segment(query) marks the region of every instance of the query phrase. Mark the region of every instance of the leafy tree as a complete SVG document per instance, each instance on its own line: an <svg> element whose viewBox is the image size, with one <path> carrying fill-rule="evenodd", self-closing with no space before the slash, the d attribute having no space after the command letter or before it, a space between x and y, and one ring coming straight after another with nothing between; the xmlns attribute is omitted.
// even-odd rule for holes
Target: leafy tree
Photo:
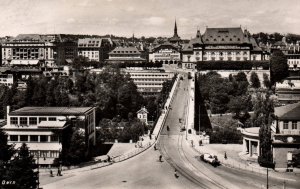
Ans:
<svg viewBox="0 0 300 189"><path fill-rule="evenodd" d="M233 118L239 120L244 126L245 124L245 123L250 117L249 110L251 110L252 106L251 97L250 95L248 96L238 96L230 99L230 101L228 104L229 110L234 114Z"/></svg>
<svg viewBox="0 0 300 189"><path fill-rule="evenodd" d="M254 88L260 88L261 84L260 85L260 81L256 72L251 72L250 80L251 82L251 86Z"/></svg>
<svg viewBox="0 0 300 189"><path fill-rule="evenodd" d="M287 59L283 53L282 51L277 50L276 52L275 50L271 56L270 61L271 80L271 83L275 84L273 83L279 82L286 78L289 74L288 69Z"/></svg>
<svg viewBox="0 0 300 189"><path fill-rule="evenodd" d="M271 88L271 83L269 77L266 73L263 73L263 82L265 87L269 89Z"/></svg>
<svg viewBox="0 0 300 189"><path fill-rule="evenodd" d="M267 93L264 97L263 95L258 93L256 97L256 101L254 106L253 125L253 126L258 127L260 127L259 133L260 147L260 155L258 159L259 164L263 166L270 167L274 166L273 165L273 159L271 145L272 145L271 134L271 129L270 129L272 122L274 118L274 102L270 99L270 95Z"/></svg>
<svg viewBox="0 0 300 189"><path fill-rule="evenodd" d="M15 185L11 185L14 187L12 188L24 189L28 189L33 188L31 189L37 188L38 182L38 174L39 173L34 170L38 167L32 155L30 155L27 145L23 143L18 152L17 156L15 156L13 160L12 160L6 173L7 177L8 177L15 181Z"/></svg>

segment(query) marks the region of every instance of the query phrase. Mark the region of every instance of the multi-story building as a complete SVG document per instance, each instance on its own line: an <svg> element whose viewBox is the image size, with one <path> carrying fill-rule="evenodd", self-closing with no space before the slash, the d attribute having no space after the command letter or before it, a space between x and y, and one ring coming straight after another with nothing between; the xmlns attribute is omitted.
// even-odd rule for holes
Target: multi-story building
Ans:
<svg viewBox="0 0 300 189"><path fill-rule="evenodd" d="M135 47L117 47L109 53L109 57L110 58L105 60L109 63L142 63L146 62L146 59L142 58L141 59L141 54L137 48Z"/></svg>
<svg viewBox="0 0 300 189"><path fill-rule="evenodd" d="M9 106L7 112L7 124L1 128L7 133L9 144L15 144L16 149L21 146L22 143L26 143L31 153L37 158L39 158L39 164L45 165L49 165L53 164L54 159L58 157L63 147L62 142L64 136L62 136L63 130L69 127L78 126L84 131L86 146L87 151L90 145L95 145L95 108L91 107L26 107L10 112Z"/></svg>
<svg viewBox="0 0 300 189"><path fill-rule="evenodd" d="M182 51L182 61L184 66L189 66L193 63L201 61L245 61L254 60L258 61L263 60L263 55L262 49L258 46L256 42L247 30L242 31L241 26L237 28L207 28L202 36L199 30L197 32L196 38L192 39L189 43L184 45Z"/></svg>
<svg viewBox="0 0 300 189"><path fill-rule="evenodd" d="M170 80L174 77L174 73L172 72L166 72L163 70L153 70L133 69L127 69L123 71L127 74L130 74L130 77L136 85L138 89L139 92L144 96L151 96L156 95L161 92L163 85L164 81Z"/></svg>
<svg viewBox="0 0 300 189"><path fill-rule="evenodd" d="M6 86L11 87L14 83L14 77L13 73L12 73L10 68L4 67L0 67L0 84L2 84Z"/></svg>
<svg viewBox="0 0 300 189"><path fill-rule="evenodd" d="M273 156L273 160L275 164L275 169L280 170L286 170L292 163L293 159L293 155L299 150L300 144L300 103L286 105L275 109L276 120L273 125L273 132L272 136L273 138L272 142Z"/></svg>
<svg viewBox="0 0 300 189"><path fill-rule="evenodd" d="M74 59L77 55L77 43L63 38L59 35L50 35L28 34L21 34L16 37L7 40L2 43L2 65L18 66L37 67L44 67L51 68L55 66L64 64L67 59Z"/></svg>
<svg viewBox="0 0 300 189"><path fill-rule="evenodd" d="M85 38L83 39L79 39L78 42L78 55L81 56L88 58L89 61L96 61L101 62L108 58L108 54L111 49L112 49L113 45L113 43L111 39L109 38Z"/></svg>
<svg viewBox="0 0 300 189"><path fill-rule="evenodd" d="M166 43L160 44L150 49L149 54L149 61L152 62L158 63L159 62L166 64L177 64L181 62L181 57L180 46L177 46L172 44L168 42L164 42Z"/></svg>
<svg viewBox="0 0 300 189"><path fill-rule="evenodd" d="M276 90L275 92L277 96L279 102L296 102L300 101L300 77L298 76L291 76L286 78L281 82L277 82L276 85Z"/></svg>

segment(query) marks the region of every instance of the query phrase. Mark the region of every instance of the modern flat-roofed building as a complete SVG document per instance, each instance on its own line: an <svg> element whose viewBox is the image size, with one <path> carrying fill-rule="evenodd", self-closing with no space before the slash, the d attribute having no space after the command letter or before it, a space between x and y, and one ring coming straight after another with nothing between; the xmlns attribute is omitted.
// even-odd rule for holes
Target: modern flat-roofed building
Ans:
<svg viewBox="0 0 300 189"><path fill-rule="evenodd" d="M85 134L86 150L91 145L95 145L96 140L95 131L95 107L26 107L10 112L8 106L7 124L1 128L7 133L9 144L15 144L15 148L20 147L22 143L26 143L30 151L36 158L39 157L39 164L44 165L49 165L53 164L54 159L58 157L63 148L62 143L62 136L60 135L65 128L76 125L83 129Z"/></svg>
<svg viewBox="0 0 300 189"><path fill-rule="evenodd" d="M139 93L140 91L143 96L151 96L156 95L161 92L163 85L164 82L168 80L172 80L173 76L174 78L174 73L172 72L166 72L163 70L147 70L139 69L141 70L135 69L126 69L123 71L127 74L130 74L130 77L136 85L138 89Z"/></svg>

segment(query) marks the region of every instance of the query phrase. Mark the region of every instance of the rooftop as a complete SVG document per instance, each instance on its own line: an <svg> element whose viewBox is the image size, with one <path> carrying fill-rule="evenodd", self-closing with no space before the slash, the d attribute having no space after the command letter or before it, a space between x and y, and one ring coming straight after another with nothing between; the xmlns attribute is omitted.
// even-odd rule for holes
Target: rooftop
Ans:
<svg viewBox="0 0 300 189"><path fill-rule="evenodd" d="M24 107L17 110L10 112L10 115L81 115L93 109L93 107Z"/></svg>
<svg viewBox="0 0 300 189"><path fill-rule="evenodd" d="M240 27L235 27L237 28L206 28L206 30L202 37L205 44L239 44L246 43L250 44L249 37L248 39L249 33L246 29L244 33Z"/></svg>
<svg viewBox="0 0 300 189"><path fill-rule="evenodd" d="M300 102L292 104L290 104L285 106L277 107L275 109L275 114L278 118L280 120L287 120L291 121L294 120L300 120Z"/></svg>
<svg viewBox="0 0 300 189"><path fill-rule="evenodd" d="M118 46L120 47L117 47L108 54L141 54L137 48L135 47L124 47Z"/></svg>

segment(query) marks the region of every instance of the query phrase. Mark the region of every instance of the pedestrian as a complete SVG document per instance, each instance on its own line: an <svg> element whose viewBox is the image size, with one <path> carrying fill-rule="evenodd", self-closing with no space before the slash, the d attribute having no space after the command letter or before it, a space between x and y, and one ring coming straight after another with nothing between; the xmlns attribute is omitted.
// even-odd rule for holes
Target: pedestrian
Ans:
<svg viewBox="0 0 300 189"><path fill-rule="evenodd" d="M152 135L150 133L149 136L150 140L152 140Z"/></svg>
<svg viewBox="0 0 300 189"><path fill-rule="evenodd" d="M154 145L154 150L156 151L157 150L156 145L155 143Z"/></svg>
<svg viewBox="0 0 300 189"><path fill-rule="evenodd" d="M179 177L177 173L177 170L175 168L174 175L176 179Z"/></svg>
<svg viewBox="0 0 300 189"><path fill-rule="evenodd" d="M193 140L191 140L191 145L193 148Z"/></svg>
<svg viewBox="0 0 300 189"><path fill-rule="evenodd" d="M227 159L227 155L225 150L224 157L225 161Z"/></svg>
<svg viewBox="0 0 300 189"><path fill-rule="evenodd" d="M202 146L202 140L199 140L199 146Z"/></svg>
<svg viewBox="0 0 300 189"><path fill-rule="evenodd" d="M57 175L58 176L62 176L60 168L58 168Z"/></svg>
<svg viewBox="0 0 300 189"><path fill-rule="evenodd" d="M162 155L159 156L159 161L162 162Z"/></svg>
<svg viewBox="0 0 300 189"><path fill-rule="evenodd" d="M111 158L108 154L107 157L108 155L107 161L110 162L111 160Z"/></svg>
<svg viewBox="0 0 300 189"><path fill-rule="evenodd" d="M50 177L54 177L52 169L50 169Z"/></svg>
<svg viewBox="0 0 300 189"><path fill-rule="evenodd" d="M168 125L167 126L167 131L169 132L170 129Z"/></svg>

